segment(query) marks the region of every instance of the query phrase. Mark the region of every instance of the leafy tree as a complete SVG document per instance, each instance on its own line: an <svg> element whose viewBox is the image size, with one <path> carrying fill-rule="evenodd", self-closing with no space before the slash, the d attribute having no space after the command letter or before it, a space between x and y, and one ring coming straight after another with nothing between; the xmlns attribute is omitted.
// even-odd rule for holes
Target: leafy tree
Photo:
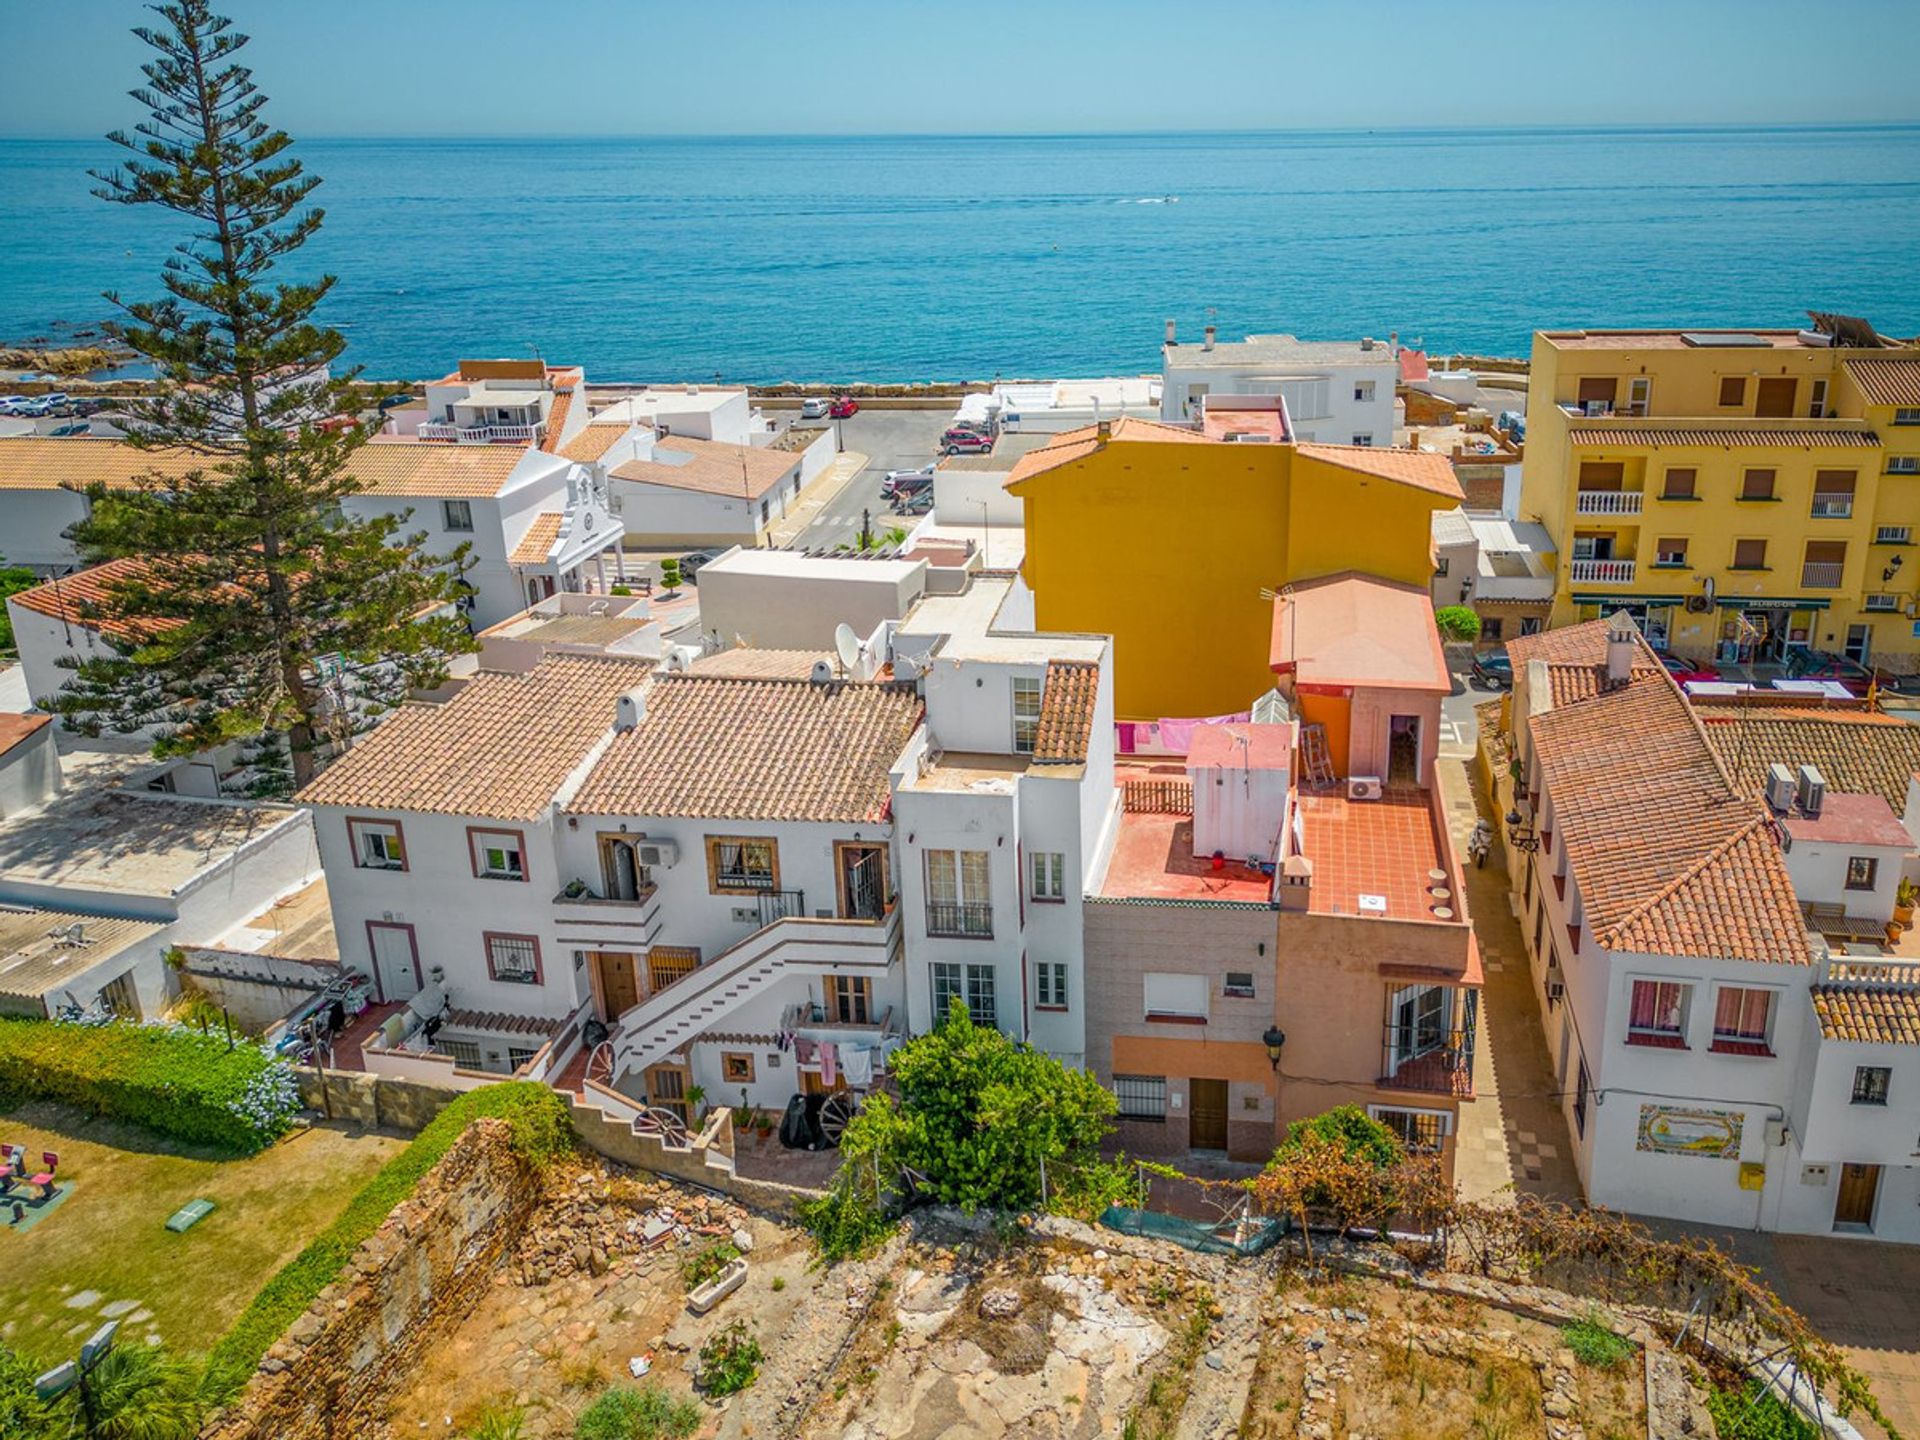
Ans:
<svg viewBox="0 0 1920 1440"><path fill-rule="evenodd" d="M1330 1144L1345 1158L1363 1161L1380 1170L1390 1169L1406 1158L1404 1146L1394 1132L1357 1105L1346 1104L1289 1125L1287 1137L1275 1152L1274 1163L1281 1163L1314 1141Z"/></svg>
<svg viewBox="0 0 1920 1440"><path fill-rule="evenodd" d="M669 596L678 591L683 582L680 561L675 557L667 557L660 560L661 582L662 590Z"/></svg>
<svg viewBox="0 0 1920 1440"><path fill-rule="evenodd" d="M1471 607L1463 605L1453 605L1439 608L1435 615L1436 624L1444 641L1458 643L1470 643L1478 640L1481 630L1481 619Z"/></svg>
<svg viewBox="0 0 1920 1440"><path fill-rule="evenodd" d="M172 0L154 7L164 24L135 32L155 53L134 96L150 113L134 132L109 136L129 153L122 169L93 173L102 199L172 211L192 224L162 272L163 299L123 302L113 333L156 368L155 394L128 406L130 444L192 458L192 468L150 472L128 491L92 490L92 513L73 533L87 558L138 557L143 564L111 585L98 611L125 634L119 653L85 661L53 706L84 732L158 726L157 754L174 756L273 731L287 736L293 784L314 774L318 746L353 729L361 708L336 704L315 675L324 666L349 666L378 699L439 682L449 653L472 647L464 622L451 611L418 618L456 599L465 550L439 558L421 552L424 534L403 534L406 516L349 517L340 503L361 488L348 463L376 426L351 388L355 372L333 373L345 341L313 320L335 279L281 283L273 272L317 232L323 212L306 204L318 182L290 152L291 138L262 118L265 99L235 56L248 41L202 0Z"/></svg>
<svg viewBox="0 0 1920 1440"><path fill-rule="evenodd" d="M191 1440L198 1435L205 1408L199 1392L199 1371L189 1362L170 1356L161 1348L125 1343L112 1350L87 1377L99 1440Z"/></svg>
<svg viewBox="0 0 1920 1440"><path fill-rule="evenodd" d="M11 566L0 569L0 650L11 652L15 646L15 637L10 614L4 604L6 598L39 584L38 576L28 567Z"/></svg>
<svg viewBox="0 0 1920 1440"><path fill-rule="evenodd" d="M903 1173L910 1171L921 1194L971 1211L985 1206L1015 1210L1040 1205L1044 1182L1050 1189L1069 1188L1080 1174L1098 1174L1105 1168L1098 1152L1118 1105L1094 1078L989 1028L975 1026L957 997L940 1027L893 1052L887 1065L901 1092L898 1104L888 1094L873 1094L841 1135L842 1167L828 1196L802 1212L828 1260L862 1251L886 1233L885 1215L904 1199Z"/></svg>

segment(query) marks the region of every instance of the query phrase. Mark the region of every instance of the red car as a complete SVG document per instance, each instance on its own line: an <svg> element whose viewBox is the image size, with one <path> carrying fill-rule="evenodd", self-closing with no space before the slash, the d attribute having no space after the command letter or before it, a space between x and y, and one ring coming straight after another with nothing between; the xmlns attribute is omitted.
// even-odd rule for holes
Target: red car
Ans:
<svg viewBox="0 0 1920 1440"><path fill-rule="evenodd" d="M828 413L831 419L841 419L848 418L856 414L860 408L858 402L851 397L842 395L835 398L830 405Z"/></svg>
<svg viewBox="0 0 1920 1440"><path fill-rule="evenodd" d="M1655 654L1677 683L1718 681L1721 677L1720 672L1711 664L1686 659L1665 650L1656 649Z"/></svg>

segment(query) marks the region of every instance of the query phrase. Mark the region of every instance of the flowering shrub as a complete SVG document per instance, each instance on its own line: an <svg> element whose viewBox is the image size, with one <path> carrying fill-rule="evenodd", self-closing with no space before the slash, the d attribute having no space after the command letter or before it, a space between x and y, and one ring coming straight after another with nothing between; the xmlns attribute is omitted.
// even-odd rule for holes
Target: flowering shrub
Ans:
<svg viewBox="0 0 1920 1440"><path fill-rule="evenodd" d="M120 1021L104 1025L12 1018L0 1019L0 1095L63 1102L173 1138L241 1153L255 1152L285 1133L300 1105L292 1069L283 1059L247 1040L230 1045L224 1038L173 1025L149 1025Z"/></svg>

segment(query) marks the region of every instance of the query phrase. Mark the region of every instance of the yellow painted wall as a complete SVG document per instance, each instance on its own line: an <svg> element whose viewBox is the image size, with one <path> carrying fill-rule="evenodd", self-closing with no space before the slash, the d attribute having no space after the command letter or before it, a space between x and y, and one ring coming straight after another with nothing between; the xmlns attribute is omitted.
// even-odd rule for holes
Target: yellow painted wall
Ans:
<svg viewBox="0 0 1920 1440"><path fill-rule="evenodd" d="M1035 594L1038 629L1108 633L1114 637L1115 718L1143 720L1240 712L1274 684L1269 662L1273 605L1260 595L1285 583L1353 569L1426 586L1431 579L1431 513L1450 504L1443 496L1299 458L1289 446L1126 440L1022 481L1027 547L1024 575Z"/></svg>

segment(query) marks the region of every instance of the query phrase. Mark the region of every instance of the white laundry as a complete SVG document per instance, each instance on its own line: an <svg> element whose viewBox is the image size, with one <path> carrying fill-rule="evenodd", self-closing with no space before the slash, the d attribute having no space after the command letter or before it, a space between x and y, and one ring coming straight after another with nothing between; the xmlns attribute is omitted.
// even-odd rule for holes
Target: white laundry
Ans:
<svg viewBox="0 0 1920 1440"><path fill-rule="evenodd" d="M865 1087L871 1084L873 1076L873 1052L866 1048L843 1047L839 1056L846 1083L851 1087Z"/></svg>

